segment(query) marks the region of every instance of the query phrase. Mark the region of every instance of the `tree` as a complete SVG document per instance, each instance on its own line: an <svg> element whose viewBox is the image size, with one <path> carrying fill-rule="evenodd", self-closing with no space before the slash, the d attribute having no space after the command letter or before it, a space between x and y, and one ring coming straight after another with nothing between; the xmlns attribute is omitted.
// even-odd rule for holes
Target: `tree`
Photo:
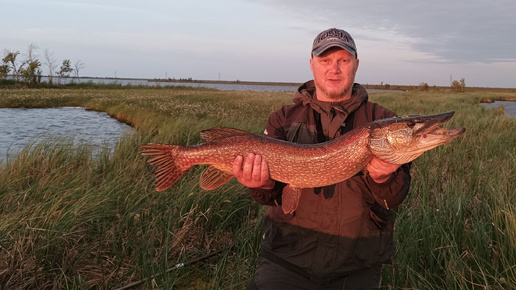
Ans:
<svg viewBox="0 0 516 290"><path fill-rule="evenodd" d="M52 84L53 84L53 78L55 71L57 67L56 60L53 53L49 49L45 49L45 65L46 65L48 69L49 83Z"/></svg>
<svg viewBox="0 0 516 290"><path fill-rule="evenodd" d="M33 84L41 82L41 77L42 73L40 69L41 63L37 58L36 52L38 48L35 44L30 44L28 47L26 57L27 55L27 60L21 65L19 70L22 77L25 82L29 84Z"/></svg>
<svg viewBox="0 0 516 290"><path fill-rule="evenodd" d="M4 64L0 65L0 81L1 79L5 79L7 78L10 71L10 68L8 64L4 62Z"/></svg>
<svg viewBox="0 0 516 290"><path fill-rule="evenodd" d="M453 91L458 92L465 92L465 86L466 88L465 80L463 77L460 81L454 80L453 81L451 87Z"/></svg>
<svg viewBox="0 0 516 290"><path fill-rule="evenodd" d="M29 62L28 61L27 65L22 68L21 73L22 78L25 82L29 84L33 84L40 83L41 79L42 73L40 69L41 64L38 60L34 60Z"/></svg>
<svg viewBox="0 0 516 290"><path fill-rule="evenodd" d="M79 74L80 70L84 68L85 67L84 63L81 62L83 61L77 60L74 65L74 70L75 76L78 80L79 77Z"/></svg>
<svg viewBox="0 0 516 290"><path fill-rule="evenodd" d="M16 80L19 80L19 69L17 65L17 56L20 54L19 51L13 51L5 50L4 52L5 58L4 56L3 61L4 65L7 65L7 68L4 69L7 71L7 75L11 70L13 72L13 76L14 76Z"/></svg>
<svg viewBox="0 0 516 290"><path fill-rule="evenodd" d="M423 82L419 84L418 89L420 91L428 91L429 89L429 85L425 82Z"/></svg>
<svg viewBox="0 0 516 290"><path fill-rule="evenodd" d="M62 64L60 68L60 70L57 74L60 78L69 77L71 72L73 71L70 60L66 59L64 59Z"/></svg>

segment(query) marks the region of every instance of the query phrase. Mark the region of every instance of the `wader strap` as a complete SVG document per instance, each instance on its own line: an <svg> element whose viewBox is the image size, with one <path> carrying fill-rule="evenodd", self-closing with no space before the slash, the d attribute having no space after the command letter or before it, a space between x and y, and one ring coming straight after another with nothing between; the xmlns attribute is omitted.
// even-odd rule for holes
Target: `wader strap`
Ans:
<svg viewBox="0 0 516 290"><path fill-rule="evenodd" d="M298 266L284 260L271 253L270 252L263 249L263 246L260 251L260 255L268 260L285 268L302 276L308 279L310 279L310 275L302 268Z"/></svg>

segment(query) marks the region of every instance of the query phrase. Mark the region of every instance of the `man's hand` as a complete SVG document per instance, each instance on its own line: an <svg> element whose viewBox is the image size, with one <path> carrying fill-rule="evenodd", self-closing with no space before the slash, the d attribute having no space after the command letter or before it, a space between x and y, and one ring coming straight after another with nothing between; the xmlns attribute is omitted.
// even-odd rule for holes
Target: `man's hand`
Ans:
<svg viewBox="0 0 516 290"><path fill-rule="evenodd" d="M274 180L270 179L269 170L268 164L262 160L260 155L256 155L252 153L249 153L246 159L241 156L236 157L234 161L232 170L234 175L238 180L242 184L250 188L255 188L272 189L275 184Z"/></svg>
<svg viewBox="0 0 516 290"><path fill-rule="evenodd" d="M384 162L379 159L375 158L373 158L367 166L367 170L372 179L377 183L381 183L385 182L389 179L391 174L397 171L397 170L401 165L392 164Z"/></svg>

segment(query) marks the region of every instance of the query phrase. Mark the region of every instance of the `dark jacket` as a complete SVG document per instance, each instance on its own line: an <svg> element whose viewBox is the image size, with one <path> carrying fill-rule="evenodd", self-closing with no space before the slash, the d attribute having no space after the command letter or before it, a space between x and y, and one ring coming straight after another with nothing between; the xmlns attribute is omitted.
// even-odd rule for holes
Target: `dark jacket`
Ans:
<svg viewBox="0 0 516 290"><path fill-rule="evenodd" d="M317 282L325 283L366 268L389 262L394 250L393 235L394 216L390 209L399 205L407 195L410 183L410 164L405 164L384 183L378 185L368 174L360 173L340 183L322 188L304 188L297 209L293 214L284 214L281 208L281 190L286 185L278 182L273 190L250 189L251 196L259 203L270 206L265 219L261 255L274 262L284 266ZM368 102L368 95L364 88L358 84L354 85L351 100L335 103L320 102L314 97L316 93L313 81L309 81L300 87L294 98L294 104L285 106L270 115L265 133L269 137L306 144L323 142L337 137L358 126L366 124L374 120L395 116L394 113L374 103Z"/></svg>

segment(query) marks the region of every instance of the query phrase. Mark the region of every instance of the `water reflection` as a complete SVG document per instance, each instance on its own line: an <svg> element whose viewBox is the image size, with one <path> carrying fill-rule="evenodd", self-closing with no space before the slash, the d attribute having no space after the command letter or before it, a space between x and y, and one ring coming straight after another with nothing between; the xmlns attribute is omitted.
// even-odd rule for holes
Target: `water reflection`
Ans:
<svg viewBox="0 0 516 290"><path fill-rule="evenodd" d="M15 156L30 142L37 142L49 139L73 139L74 144L83 142L99 148L106 145L113 149L121 136L132 131L131 127L112 118L106 113L93 111L87 111L83 108L73 107L62 107L60 108L30 109L10 109L0 108L0 162L2 162L8 154L10 158Z"/></svg>

